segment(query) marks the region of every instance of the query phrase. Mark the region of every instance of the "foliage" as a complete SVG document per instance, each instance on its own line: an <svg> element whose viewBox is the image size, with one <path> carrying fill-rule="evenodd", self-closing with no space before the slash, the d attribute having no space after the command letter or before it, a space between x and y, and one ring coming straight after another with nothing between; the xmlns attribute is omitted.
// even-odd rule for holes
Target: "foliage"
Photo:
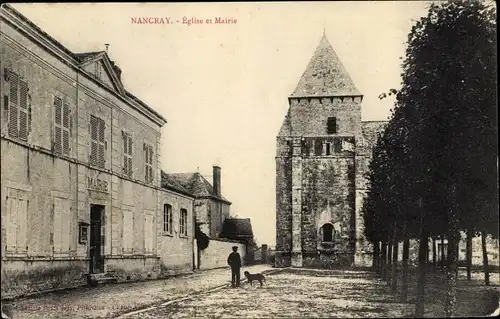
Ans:
<svg viewBox="0 0 500 319"><path fill-rule="evenodd" d="M195 228L195 238L197 242L197 247L201 250L202 250L206 249L209 245L210 239L208 235L207 235L201 230L200 225L199 223L196 223Z"/></svg>
<svg viewBox="0 0 500 319"><path fill-rule="evenodd" d="M396 101L389 123L374 149L368 177L369 182L368 191L363 210L367 239L373 242L389 238L392 230L398 231L398 239L444 235L453 242L459 230L485 231L498 239L498 217L497 160L496 69L496 9L478 1L457 0L430 6L427 15L416 22L408 36L408 46L403 64L402 85L400 89L381 94L380 99L396 94ZM449 266L456 267L456 255L450 254ZM451 290L455 276L449 271ZM450 289L450 304L452 310L454 295ZM395 220L397 226L391 228Z"/></svg>

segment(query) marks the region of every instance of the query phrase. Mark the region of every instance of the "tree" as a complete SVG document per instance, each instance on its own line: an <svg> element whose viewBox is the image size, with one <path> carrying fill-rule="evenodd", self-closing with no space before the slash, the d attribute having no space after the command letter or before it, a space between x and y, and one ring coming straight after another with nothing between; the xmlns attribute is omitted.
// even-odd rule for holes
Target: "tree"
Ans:
<svg viewBox="0 0 500 319"><path fill-rule="evenodd" d="M408 45L403 65L403 79L401 89L391 90L390 94L396 94L396 104L384 134L374 150L373 163L370 168L370 191L365 202L369 213L364 217L373 219L370 225L385 225L396 219L396 229L402 226L405 232L399 236L404 241L413 238L419 239L419 277L417 286L416 317L423 316L424 308L425 274L428 258L428 239L445 236L448 240L447 287L445 310L446 316L452 316L455 307L459 234L461 230L498 236L498 196L496 175L491 171L497 171L496 82L496 33L495 10L482 2L459 0L436 5L431 3L426 16L417 21L408 36ZM372 228L370 240L384 240L392 230L386 227L376 231ZM485 280L487 280L487 254L484 252L485 268Z"/></svg>

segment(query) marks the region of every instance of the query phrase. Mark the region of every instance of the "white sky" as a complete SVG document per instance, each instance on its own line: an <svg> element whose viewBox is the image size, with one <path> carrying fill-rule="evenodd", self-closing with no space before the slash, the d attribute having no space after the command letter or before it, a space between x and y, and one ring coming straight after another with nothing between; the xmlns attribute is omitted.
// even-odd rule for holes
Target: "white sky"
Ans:
<svg viewBox="0 0 500 319"><path fill-rule="evenodd" d="M232 203L231 211L241 217L250 217L257 241L275 246L275 147L276 137L288 108L287 97L292 93L323 34L323 29L357 87L364 96L362 120L387 120L392 100L378 100L378 95L400 85L400 57L404 56L407 36L415 20L426 14L427 1L353 1L344 2L209 3L115 4L17 4L13 6L73 52L97 51L105 49L104 43L110 43L109 55L123 70L122 79L126 88L169 120L163 130L162 169L168 172L194 172L198 168L211 182L212 164L222 166L222 192ZM140 25L131 23L131 17L168 17L181 21L183 17L205 19L217 16L237 18L237 24L203 24L199 25L171 24Z"/></svg>

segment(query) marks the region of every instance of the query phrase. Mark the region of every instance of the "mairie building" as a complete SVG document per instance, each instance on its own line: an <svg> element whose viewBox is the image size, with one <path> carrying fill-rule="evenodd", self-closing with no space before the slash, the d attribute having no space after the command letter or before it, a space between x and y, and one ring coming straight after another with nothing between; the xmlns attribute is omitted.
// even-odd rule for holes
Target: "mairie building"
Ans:
<svg viewBox="0 0 500 319"><path fill-rule="evenodd" d="M105 51L76 53L69 50L9 5L2 5L0 27L1 195L1 215L2 297L22 295L27 293L83 285L90 278L109 277L119 281L150 279L173 273L192 271L194 257L194 195L161 186L160 153L161 129L167 122L165 118L125 88L121 80L122 71Z"/></svg>

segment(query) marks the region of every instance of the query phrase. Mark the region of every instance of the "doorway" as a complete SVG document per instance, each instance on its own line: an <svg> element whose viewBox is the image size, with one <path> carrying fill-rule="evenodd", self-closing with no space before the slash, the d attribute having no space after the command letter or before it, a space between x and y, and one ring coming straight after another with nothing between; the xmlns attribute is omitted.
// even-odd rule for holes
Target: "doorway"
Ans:
<svg viewBox="0 0 500 319"><path fill-rule="evenodd" d="M102 230L103 221L105 206L101 205L91 205L90 214L90 259L89 270L90 274L103 273L104 271L104 250Z"/></svg>

